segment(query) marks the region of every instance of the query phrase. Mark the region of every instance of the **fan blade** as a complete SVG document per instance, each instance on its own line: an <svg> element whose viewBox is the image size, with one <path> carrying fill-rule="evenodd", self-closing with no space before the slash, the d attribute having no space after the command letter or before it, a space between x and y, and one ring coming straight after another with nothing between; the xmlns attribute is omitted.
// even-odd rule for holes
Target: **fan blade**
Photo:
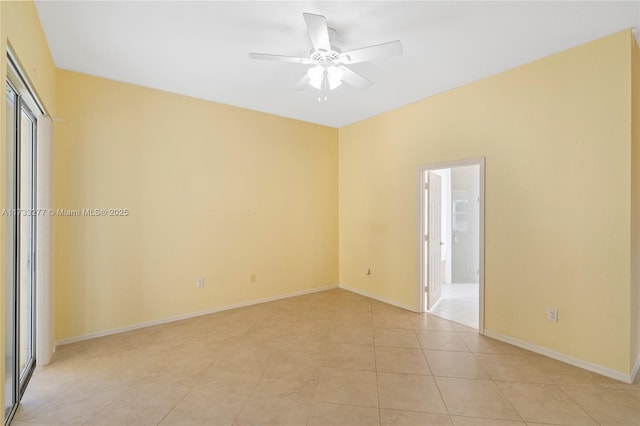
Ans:
<svg viewBox="0 0 640 426"><path fill-rule="evenodd" d="M331 50L329 35L325 17L324 16L307 13L303 13L303 15L311 41L316 51L326 52L330 52Z"/></svg>
<svg viewBox="0 0 640 426"><path fill-rule="evenodd" d="M300 91L305 89L309 82L309 78L307 73L305 73L304 77L297 83L294 89L296 91Z"/></svg>
<svg viewBox="0 0 640 426"><path fill-rule="evenodd" d="M359 89L366 89L374 84L364 77L350 69L344 66L339 67L343 72L342 81L350 85Z"/></svg>
<svg viewBox="0 0 640 426"><path fill-rule="evenodd" d="M403 52L401 41L397 40L376 45L365 47L342 53L341 56L341 61L346 64L351 64L379 59L392 56L401 55Z"/></svg>
<svg viewBox="0 0 640 426"><path fill-rule="evenodd" d="M252 59L277 61L290 62L304 64L314 64L315 62L309 58L303 58L287 56L279 55L268 54L256 53L249 53L249 57Z"/></svg>

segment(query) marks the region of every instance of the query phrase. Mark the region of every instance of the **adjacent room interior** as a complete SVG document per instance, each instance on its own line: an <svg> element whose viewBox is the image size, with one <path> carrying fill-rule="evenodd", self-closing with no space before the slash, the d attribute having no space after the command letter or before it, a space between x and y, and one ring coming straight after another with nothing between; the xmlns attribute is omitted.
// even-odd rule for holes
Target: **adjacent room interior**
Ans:
<svg viewBox="0 0 640 426"><path fill-rule="evenodd" d="M123 2L1 1L0 6L1 75L7 93L0 107L0 193L4 218L0 223L0 281L4 387L5 425L94 424L252 424L305 425L635 424L640 415L640 39L640 2Z"/></svg>
<svg viewBox="0 0 640 426"><path fill-rule="evenodd" d="M425 187L424 207L422 215L424 222L425 260L423 264L426 290L424 309L434 315L463 324L474 329L479 329L480 307L480 258L483 245L480 238L481 232L481 169L479 164L440 168L431 168L436 166L430 166L424 175ZM441 287L433 291L429 291L429 285ZM434 229L440 233L430 237ZM440 251L432 257L434 249Z"/></svg>

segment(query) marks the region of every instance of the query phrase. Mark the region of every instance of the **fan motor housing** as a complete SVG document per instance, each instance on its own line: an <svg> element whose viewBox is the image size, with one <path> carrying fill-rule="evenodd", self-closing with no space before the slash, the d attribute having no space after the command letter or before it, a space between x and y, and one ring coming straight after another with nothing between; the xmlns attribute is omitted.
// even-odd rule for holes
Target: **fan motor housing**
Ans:
<svg viewBox="0 0 640 426"><path fill-rule="evenodd" d="M331 45L331 51L321 51L311 50L310 59L319 64L319 65L328 66L333 65L340 62L341 50Z"/></svg>

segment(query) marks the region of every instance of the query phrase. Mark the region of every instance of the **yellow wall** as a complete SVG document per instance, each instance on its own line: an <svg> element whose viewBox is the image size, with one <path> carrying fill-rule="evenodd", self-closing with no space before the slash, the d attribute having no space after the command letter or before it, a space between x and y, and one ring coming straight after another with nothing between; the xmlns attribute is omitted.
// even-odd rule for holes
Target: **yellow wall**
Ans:
<svg viewBox="0 0 640 426"><path fill-rule="evenodd" d="M532 343L624 373L629 373L630 193L630 38L628 30L511 70L343 128L339 129L340 213L340 283L407 306L417 306L418 245L417 168L422 165L486 156L485 263L485 329ZM551 323L544 318L547 307L559 307L559 323ZM366 276L367 267L372 269L372 276Z"/></svg>
<svg viewBox="0 0 640 426"><path fill-rule="evenodd" d="M0 81L6 82L6 57L7 45L10 45L17 56L21 66L37 95L49 113L55 113L55 68L33 2L22 2L0 1L0 47L2 52L0 59ZM6 149L6 105L3 97L0 107L0 171L0 200L1 208L5 208L5 194L6 178L5 173ZM5 299L5 244L0 244L0 312L4 313ZM0 353L5 353L5 317L3 313L0 317ZM5 221L0 219L0 241L5 241L6 237ZM4 384L4 363L2 363L0 381ZM4 401L4 385L0 389L0 400Z"/></svg>
<svg viewBox="0 0 640 426"><path fill-rule="evenodd" d="M58 70L58 117L54 163L54 203L58 209L125 208L130 210L129 217L56 217L54 229L56 300L56 337L60 339L292 292L338 284L337 253L337 130L329 128L75 73ZM205 287L199 290L195 284L198 277L205 277ZM256 283L250 283L250 275L256 273Z"/></svg>
<svg viewBox="0 0 640 426"><path fill-rule="evenodd" d="M640 49L633 38L631 42L632 58L632 131L631 162L632 175L631 184L632 203L631 208L631 295L630 299L631 317L631 350L630 357L631 369L640 355Z"/></svg>

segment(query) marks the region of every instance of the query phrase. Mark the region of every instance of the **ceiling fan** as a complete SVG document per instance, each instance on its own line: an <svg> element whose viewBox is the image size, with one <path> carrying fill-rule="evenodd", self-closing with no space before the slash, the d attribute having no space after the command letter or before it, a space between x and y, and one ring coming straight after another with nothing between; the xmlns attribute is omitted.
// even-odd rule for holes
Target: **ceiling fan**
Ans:
<svg viewBox="0 0 640 426"><path fill-rule="evenodd" d="M371 81L347 67L346 65L364 62L402 54L402 47L401 42L397 40L344 52L331 44L331 40L335 34L335 30L328 27L324 16L307 13L302 13L313 47L308 58L258 53L249 53L249 57L253 59L289 62L312 66L308 69L306 75L296 84L296 89L300 90L309 85L321 91L318 101L327 100L327 92L336 88L344 82L358 89L365 89L373 85Z"/></svg>

